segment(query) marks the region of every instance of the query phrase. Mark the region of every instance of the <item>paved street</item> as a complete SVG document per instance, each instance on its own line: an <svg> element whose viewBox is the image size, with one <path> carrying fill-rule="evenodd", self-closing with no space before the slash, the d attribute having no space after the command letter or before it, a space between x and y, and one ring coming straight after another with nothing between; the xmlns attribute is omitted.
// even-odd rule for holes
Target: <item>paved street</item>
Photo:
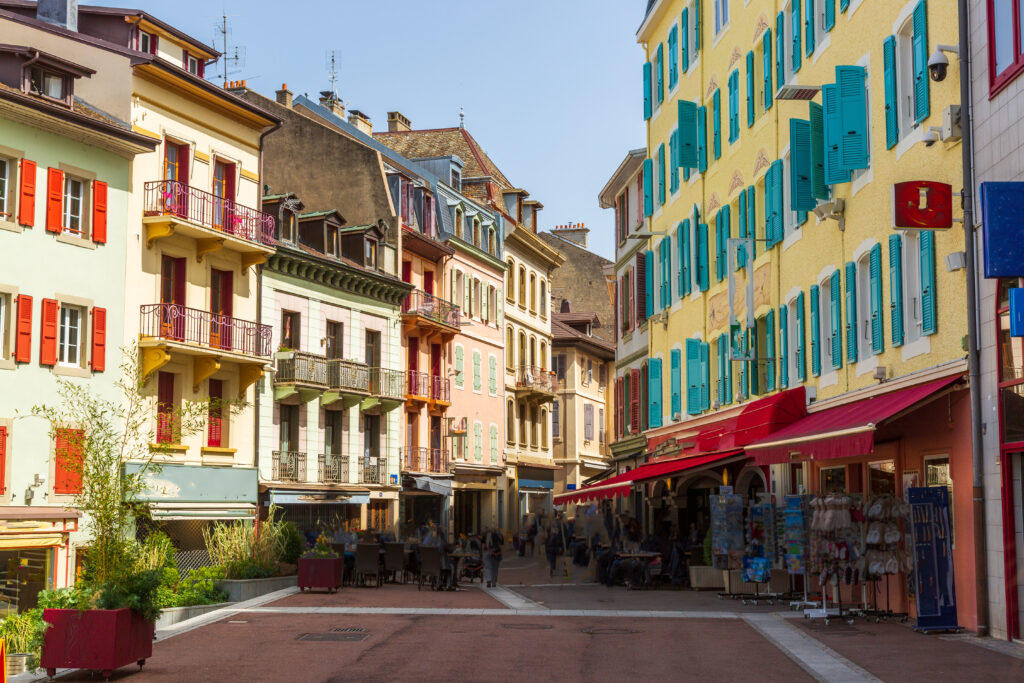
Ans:
<svg viewBox="0 0 1024 683"><path fill-rule="evenodd" d="M206 625L162 633L142 673L125 667L114 679L138 681L536 680L731 680L750 677L761 681L854 680L917 681L960 680L1018 681L1024 679L1024 647L960 636L916 634L906 625L807 621L784 606L752 605L717 598L715 593L667 590L630 591L587 583L587 571L574 568L570 578L550 578L540 559L510 557L503 563L500 588L489 590L476 585L459 592L418 591L414 585L387 585L379 589L345 588L335 594L291 593L254 606L214 614ZM75 673L61 680L90 680L88 673Z"/></svg>

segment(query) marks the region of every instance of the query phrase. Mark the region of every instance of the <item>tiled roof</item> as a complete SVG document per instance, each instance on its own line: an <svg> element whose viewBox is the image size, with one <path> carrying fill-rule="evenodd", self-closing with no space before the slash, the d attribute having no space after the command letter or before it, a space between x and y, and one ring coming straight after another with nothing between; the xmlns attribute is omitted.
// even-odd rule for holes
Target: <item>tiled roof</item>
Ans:
<svg viewBox="0 0 1024 683"><path fill-rule="evenodd" d="M507 190L515 187L503 174L465 128L450 128L393 132L374 132L373 137L407 158L412 159L443 156L455 154L463 160L463 178L491 176Z"/></svg>
<svg viewBox="0 0 1024 683"><path fill-rule="evenodd" d="M588 344L597 349L602 350L610 354L614 358L615 345L593 336L589 336L573 328L559 320L556 313L552 318L551 328L553 342L570 343L581 343Z"/></svg>

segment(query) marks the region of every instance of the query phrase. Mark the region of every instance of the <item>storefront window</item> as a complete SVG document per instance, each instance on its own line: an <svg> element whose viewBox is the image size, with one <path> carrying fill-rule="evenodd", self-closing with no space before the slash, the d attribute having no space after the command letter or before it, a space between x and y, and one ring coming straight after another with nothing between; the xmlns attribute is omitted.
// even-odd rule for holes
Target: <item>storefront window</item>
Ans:
<svg viewBox="0 0 1024 683"><path fill-rule="evenodd" d="M820 472L820 488L819 493L824 494L835 492L844 492L847 490L846 483L846 470L845 466L822 468Z"/></svg>
<svg viewBox="0 0 1024 683"><path fill-rule="evenodd" d="M0 551L0 612L20 612L37 606L39 591L53 587L53 550L49 548L25 548Z"/></svg>
<svg viewBox="0 0 1024 683"><path fill-rule="evenodd" d="M1009 292L1011 288L1019 286L1019 279L1001 279L999 283L997 297L998 338L1000 375L999 380L1003 436L1004 443L1024 441L1024 338L1010 337Z"/></svg>
<svg viewBox="0 0 1024 683"><path fill-rule="evenodd" d="M954 511L952 486L953 486L950 469L950 461L948 456L938 456L925 459L925 486L945 486L948 491L949 501L950 531L951 545L955 545L955 526L953 522Z"/></svg>
<svg viewBox="0 0 1024 683"><path fill-rule="evenodd" d="M868 469L869 475L869 491L870 495L875 496L886 494L896 495L896 473L894 461L886 461L869 463Z"/></svg>

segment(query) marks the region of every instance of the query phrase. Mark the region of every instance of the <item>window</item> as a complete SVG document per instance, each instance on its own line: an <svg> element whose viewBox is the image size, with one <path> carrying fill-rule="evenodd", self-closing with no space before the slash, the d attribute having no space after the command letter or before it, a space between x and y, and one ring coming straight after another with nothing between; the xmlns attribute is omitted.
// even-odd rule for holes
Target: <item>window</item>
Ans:
<svg viewBox="0 0 1024 683"><path fill-rule="evenodd" d="M587 359L586 364L586 376L588 385L593 382L593 359Z"/></svg>
<svg viewBox="0 0 1024 683"><path fill-rule="evenodd" d="M990 94L994 94L1011 81L1024 69L1024 31L1021 23L1024 12L1020 0L987 0L988 40L988 54L990 89Z"/></svg>
<svg viewBox="0 0 1024 683"><path fill-rule="evenodd" d="M80 493L82 489L82 465L85 446L85 434L83 429L57 428L54 435L54 479L53 490L56 495L71 495Z"/></svg>
<svg viewBox="0 0 1024 683"><path fill-rule="evenodd" d="M153 34L140 30L137 32L136 43L136 49L141 52L152 54L156 54L158 38Z"/></svg>
<svg viewBox="0 0 1024 683"><path fill-rule="evenodd" d="M836 329L833 319L834 312L832 305L833 298L832 288L834 284L833 278L830 276L821 282L819 286L819 302L818 306L820 327L819 337L820 341L820 359L822 372L832 369L835 365L833 355L835 345L833 341L833 330Z"/></svg>
<svg viewBox="0 0 1024 683"><path fill-rule="evenodd" d="M713 0L714 8L714 34L716 37L729 25L729 0Z"/></svg>
<svg viewBox="0 0 1024 683"><path fill-rule="evenodd" d="M920 234L912 231L901 231L903 287L903 320L904 342L908 344L920 339L922 331L922 299L920 241Z"/></svg>
<svg viewBox="0 0 1024 683"><path fill-rule="evenodd" d="M847 491L846 484L846 466L838 466L836 467L828 467L820 469L820 483L819 494L822 495L829 493L844 493Z"/></svg>
<svg viewBox="0 0 1024 683"><path fill-rule="evenodd" d="M479 219L474 217L472 224L472 241L473 245L479 248L482 246L481 239L481 227Z"/></svg>
<svg viewBox="0 0 1024 683"><path fill-rule="evenodd" d="M495 230L491 227L487 232L487 250L488 254L492 255L496 255L496 251Z"/></svg>
<svg viewBox="0 0 1024 683"><path fill-rule="evenodd" d="M801 336L803 320L803 313L799 310L799 306L802 302L799 297L790 300L787 305L786 313L787 317L786 326L785 344L788 386L793 386L800 383L803 379L802 373L799 369L801 364L801 357L803 353L803 337ZM780 329L780 344L782 338Z"/></svg>
<svg viewBox="0 0 1024 683"><path fill-rule="evenodd" d="M510 399L507 403L506 408L506 442L509 444L514 444L515 440L515 405L514 401Z"/></svg>
<svg viewBox="0 0 1024 683"><path fill-rule="evenodd" d="M328 359L338 359L343 357L344 349L344 337L343 335L344 327L342 322L327 321L326 325L325 344L325 354Z"/></svg>
<svg viewBox="0 0 1024 683"><path fill-rule="evenodd" d="M204 61L200 58L190 54L184 51L183 67L186 71L202 78L204 75Z"/></svg>
<svg viewBox="0 0 1024 683"><path fill-rule="evenodd" d="M0 157L0 221L13 220L13 206L9 194L11 170L12 163L9 159Z"/></svg>
<svg viewBox="0 0 1024 683"><path fill-rule="evenodd" d="M11 358L12 352L9 328L11 321L13 318L11 311L11 301L12 297L8 293L0 292L0 360L7 360ZM3 482L0 482L1 487Z"/></svg>
<svg viewBox="0 0 1024 683"><path fill-rule="evenodd" d="M776 85L776 89L789 82L798 70L801 63L801 53L798 47L800 40L800 25L803 21L799 16L800 5L796 6L797 17L794 17L794 5L791 1L785 7L777 19L776 25L777 33L777 40L781 41L777 50L777 59L781 57L781 66L777 66L778 75L783 79ZM794 36L794 26L796 30Z"/></svg>
<svg viewBox="0 0 1024 683"><path fill-rule="evenodd" d="M510 258L507 262L506 281L506 291L505 293L507 301L511 302L515 301L515 269L513 260Z"/></svg>
<svg viewBox="0 0 1024 683"><path fill-rule="evenodd" d="M526 405L523 401L518 404L519 426L519 446L527 446L527 431L526 427L527 421L527 412Z"/></svg>
<svg viewBox="0 0 1024 683"><path fill-rule="evenodd" d="M917 127L921 117L918 116L928 97L928 88L926 84L924 88L917 87L918 70L915 63L915 34L914 16L908 17L895 36L896 40L896 86L898 125L898 139L903 139ZM926 70L922 73L925 84L929 80ZM926 52L925 61L929 57ZM917 55L916 60L921 61Z"/></svg>
<svg viewBox="0 0 1024 683"><path fill-rule="evenodd" d="M856 263L856 288L857 350L857 361L871 357L874 352L872 342L872 287L870 267L870 254L865 254Z"/></svg>
<svg viewBox="0 0 1024 683"><path fill-rule="evenodd" d="M552 436L556 441L560 439L560 403L557 399L552 402Z"/></svg>
<svg viewBox="0 0 1024 683"><path fill-rule="evenodd" d="M452 168L451 170L450 179L451 185L456 191L461 191L461 174L459 170Z"/></svg>
<svg viewBox="0 0 1024 683"><path fill-rule="evenodd" d="M604 408L600 408L598 412L599 444L603 446L606 442L605 429L605 412Z"/></svg>
<svg viewBox="0 0 1024 683"><path fill-rule="evenodd" d="M520 265L518 275L518 304L521 308L525 308L527 299L526 282L526 268Z"/></svg>
<svg viewBox="0 0 1024 683"><path fill-rule="evenodd" d="M58 365L80 367L84 364L82 344L82 339L84 335L84 319L85 313L84 309L76 306L60 305L58 337Z"/></svg>
<svg viewBox="0 0 1024 683"><path fill-rule="evenodd" d="M541 279L540 282L540 299L539 303L540 307L540 316L544 319L547 315L547 289L545 280Z"/></svg>
<svg viewBox="0 0 1024 683"><path fill-rule="evenodd" d="M557 354L553 356L553 370L555 371L557 380L561 382L565 382L567 369L566 364L566 354Z"/></svg>
<svg viewBox="0 0 1024 683"><path fill-rule="evenodd" d="M588 441L592 441L594 437L594 405L587 403L584 406L584 440Z"/></svg>
<svg viewBox="0 0 1024 683"><path fill-rule="evenodd" d="M955 547L954 540L954 532L955 526L953 522L954 507L953 502L953 484L950 467L950 461L947 455L927 457L924 460L925 471L924 486L945 486L948 492L949 508L949 529L951 546Z"/></svg>
<svg viewBox="0 0 1024 683"><path fill-rule="evenodd" d="M529 311L535 313L537 310L537 279L535 274L531 273L530 278L529 305Z"/></svg>
<svg viewBox="0 0 1024 683"><path fill-rule="evenodd" d="M299 350L300 338L300 315L298 312L286 311L282 311L281 336L281 348L285 350Z"/></svg>
<svg viewBox="0 0 1024 683"><path fill-rule="evenodd" d="M1010 336L1009 289L1022 286L1018 279L1001 279L998 283L998 292L997 301L999 372L999 388L1002 419L1002 438L1004 443L1024 442L1024 412L1015 408L1024 396L1024 338Z"/></svg>
<svg viewBox="0 0 1024 683"><path fill-rule="evenodd" d="M60 100L65 100L68 95L66 88L67 76L35 66L30 68L29 83L31 93L39 94L49 98Z"/></svg>
<svg viewBox="0 0 1024 683"><path fill-rule="evenodd" d="M226 442L223 432L223 408L222 401L224 397L223 380L210 379L209 384L209 402L207 433L207 447L222 447Z"/></svg>
<svg viewBox="0 0 1024 683"><path fill-rule="evenodd" d="M537 433L536 429L539 427L540 434L538 439L536 442L540 448L549 448L548 437L548 414L546 408L541 408L539 412L539 417L534 424L535 428L535 437L537 437Z"/></svg>
<svg viewBox="0 0 1024 683"><path fill-rule="evenodd" d="M279 237L281 241L295 243L296 227L296 216L294 212L284 210L280 224Z"/></svg>
<svg viewBox="0 0 1024 683"><path fill-rule="evenodd" d="M377 263L378 243L376 239L364 238L364 266L368 268L377 268Z"/></svg>
<svg viewBox="0 0 1024 683"><path fill-rule="evenodd" d="M515 369L515 359L514 334L512 326L508 326L506 330L506 368L510 370Z"/></svg>
<svg viewBox="0 0 1024 683"><path fill-rule="evenodd" d="M64 183L62 224L63 232L76 235L82 235L83 220L83 197L85 182L72 176L65 175Z"/></svg>
<svg viewBox="0 0 1024 683"><path fill-rule="evenodd" d="M173 373L165 372L159 372L158 377L157 412L156 443L161 444L177 443L178 435L175 413L175 377Z"/></svg>
<svg viewBox="0 0 1024 683"><path fill-rule="evenodd" d="M547 365L547 345L545 341L541 339L540 344L539 359L538 357L539 364L542 369L546 369Z"/></svg>

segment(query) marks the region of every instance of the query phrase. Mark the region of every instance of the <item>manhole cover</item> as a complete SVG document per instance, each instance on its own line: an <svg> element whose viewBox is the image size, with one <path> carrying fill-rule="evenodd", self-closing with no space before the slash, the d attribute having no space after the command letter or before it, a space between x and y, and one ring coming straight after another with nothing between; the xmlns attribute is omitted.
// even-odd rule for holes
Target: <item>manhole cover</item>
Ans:
<svg viewBox="0 0 1024 683"><path fill-rule="evenodd" d="M583 628L580 632L593 635L628 635L641 633L641 631L637 630L622 628Z"/></svg>
<svg viewBox="0 0 1024 683"><path fill-rule="evenodd" d="M366 632L366 629L362 627L337 627L331 629L331 632L340 633L361 633Z"/></svg>
<svg viewBox="0 0 1024 683"><path fill-rule="evenodd" d="M369 634L365 633L340 633L329 632L325 633L306 633L297 637L297 640L317 642L359 642L368 638Z"/></svg>
<svg viewBox="0 0 1024 683"><path fill-rule="evenodd" d="M502 624L503 628L515 630L543 630L552 629L553 625L541 624L535 624L525 623L523 624Z"/></svg>

